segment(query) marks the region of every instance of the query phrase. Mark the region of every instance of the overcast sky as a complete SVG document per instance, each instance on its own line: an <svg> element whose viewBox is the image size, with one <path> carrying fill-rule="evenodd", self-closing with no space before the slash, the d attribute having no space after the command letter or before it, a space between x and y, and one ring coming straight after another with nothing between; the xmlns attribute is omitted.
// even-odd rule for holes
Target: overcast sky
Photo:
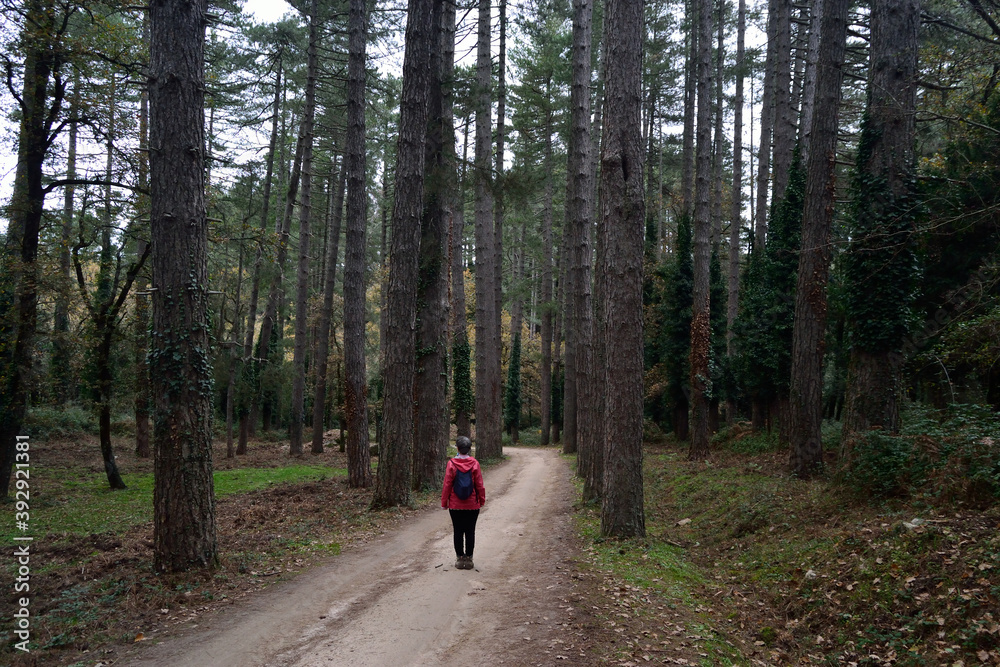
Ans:
<svg viewBox="0 0 1000 667"><path fill-rule="evenodd" d="M283 0L247 0L244 4L244 9L249 13L253 15L258 22L274 22L281 18L284 14L293 9Z"/></svg>

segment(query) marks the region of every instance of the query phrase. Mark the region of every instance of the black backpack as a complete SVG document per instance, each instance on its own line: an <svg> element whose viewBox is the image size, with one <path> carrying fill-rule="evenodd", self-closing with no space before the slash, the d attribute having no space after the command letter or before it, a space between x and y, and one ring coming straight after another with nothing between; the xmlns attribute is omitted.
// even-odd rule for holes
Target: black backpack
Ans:
<svg viewBox="0 0 1000 667"><path fill-rule="evenodd" d="M473 484L473 480L471 471L457 471L453 480L453 490L455 494L459 499L464 500L468 499L472 494L474 489Z"/></svg>

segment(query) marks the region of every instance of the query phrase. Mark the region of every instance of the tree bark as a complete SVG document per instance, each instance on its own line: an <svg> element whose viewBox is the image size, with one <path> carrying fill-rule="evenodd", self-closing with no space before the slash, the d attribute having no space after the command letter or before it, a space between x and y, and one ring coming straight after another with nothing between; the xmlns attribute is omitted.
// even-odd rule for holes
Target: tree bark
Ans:
<svg viewBox="0 0 1000 667"><path fill-rule="evenodd" d="M710 74L711 68L711 0L701 0L698 18L699 34L697 148L697 166L693 242L693 299L692 310L690 380L692 392L691 441L689 457L692 461L708 457L710 432L708 395L711 391L710 367L711 349L710 297L710 243L711 229L710 212L711 120L710 116L711 102Z"/></svg>
<svg viewBox="0 0 1000 667"><path fill-rule="evenodd" d="M256 392L257 379L255 375L259 365L253 357L253 348L263 257L263 245L268 229L271 194L282 94L282 53L280 50L275 63L275 88L272 106L272 122L262 199L260 225L260 237L257 244L248 308L246 336L242 353L243 375L240 385L242 389L238 411L240 420L239 437L236 455L246 454L253 412L250 403L256 404L257 398L248 396L252 392Z"/></svg>
<svg viewBox="0 0 1000 667"><path fill-rule="evenodd" d="M791 10L792 0L774 0L775 13L775 54L774 107L775 111L773 135L773 174L772 207L784 198L791 167L795 138L795 122L792 115L791 92Z"/></svg>
<svg viewBox="0 0 1000 667"><path fill-rule="evenodd" d="M505 193L506 185L504 180L506 101L506 58L507 0L498 0L499 42L498 46L497 89L496 162L493 178L494 210L494 278L493 283L495 304L494 309L495 316L492 334L491 353L496 357L492 363L497 369L498 379L502 373L501 351L503 346L502 331L503 258L503 228L505 221ZM502 377L498 382L498 400L501 412L497 416L497 431L500 435L503 429L502 402ZM497 449L493 456L502 455L502 436L497 436Z"/></svg>
<svg viewBox="0 0 1000 667"><path fill-rule="evenodd" d="M65 86L60 77L64 53L56 27L59 21L50 2L36 0L26 3L25 20L22 35L26 48L20 109L21 113L14 189L9 210L10 217L0 271L0 339L5 343L0 348L0 449L0 481L2 496L7 497L15 457L28 451L29 445L18 440L26 411L34 338L37 328L38 278L37 255L45 192L43 188L43 164L51 144L50 131L65 94ZM50 78L55 79L51 99L49 95Z"/></svg>
<svg viewBox="0 0 1000 667"><path fill-rule="evenodd" d="M468 136L468 121L466 127L463 148L461 184L457 199L452 203L451 256L452 278L452 329L453 408L457 435L471 437L471 414L475 407L472 389L471 366L471 353L467 329L468 323L465 287L464 239L465 229L464 207L465 199L465 166L467 162ZM446 4L445 12L450 14L452 5ZM452 40L454 40L454 17L452 17Z"/></svg>
<svg viewBox="0 0 1000 667"><path fill-rule="evenodd" d="M686 21L688 22L685 73L684 103L682 142L682 210L684 215L692 216L694 207L694 166L696 101L697 87L698 39L697 20L699 0L687 0L685 4Z"/></svg>
<svg viewBox="0 0 1000 667"><path fill-rule="evenodd" d="M808 44L806 55L799 128L799 141L802 162L808 170L810 149L812 138L813 114L816 107L818 66L820 56L822 24L823 17L829 12L824 6L826 0L813 0L810 9Z"/></svg>
<svg viewBox="0 0 1000 667"><path fill-rule="evenodd" d="M725 9L721 0L716 7L717 27L714 86L715 90L714 136L713 141L712 176L713 189L711 198L712 252L721 252L721 246L723 241L722 234L723 149L724 141L723 129L724 119L723 75L725 60L725 45L724 40L725 18Z"/></svg>
<svg viewBox="0 0 1000 667"><path fill-rule="evenodd" d="M609 356L606 377L607 443L601 517L602 536L625 538L645 536L642 471L643 365L643 315L642 292L643 275L644 199L642 171L641 102L643 0L608 0L606 7L606 89L601 164L601 223L606 229L607 246L602 269L606 275L605 326L615 337L619 352Z"/></svg>
<svg viewBox="0 0 1000 667"><path fill-rule="evenodd" d="M421 223L417 296L416 340L416 371L413 394L415 402L414 420L413 490L440 488L446 467L449 423L447 406L448 256L449 202L453 200L454 183L451 179L454 138L453 132L446 133L444 113L444 55L446 34L443 11L438 14L438 44L431 51L428 91L428 122L425 152L424 202Z"/></svg>
<svg viewBox="0 0 1000 667"><path fill-rule="evenodd" d="M154 440L154 566L157 571L177 572L194 567L209 568L218 564L212 467L212 402L207 307L207 226L204 189L204 59L205 1L166 0L151 5L150 120L150 163L153 278L153 341L150 367L155 405Z"/></svg>
<svg viewBox="0 0 1000 667"><path fill-rule="evenodd" d="M822 17L812 25L821 33L816 40L810 39L821 52L808 54L808 61L817 65L814 84L805 88L807 95L812 94L816 99L805 99L803 103L821 112L810 119L808 142L810 146L803 214L801 249L798 266L793 336L789 414L790 468L797 477L806 478L821 470L823 463L823 447L821 438L823 373L827 308L827 287L830 263L830 240L836 184L836 149L849 0L817 0Z"/></svg>
<svg viewBox="0 0 1000 667"><path fill-rule="evenodd" d="M553 381L552 406L551 410L552 438L553 444L559 444L560 440L563 421L564 389L564 368L562 352L563 348L563 330L564 310L562 306L565 299L565 293L566 273L564 268L563 251L565 244L560 244L557 252L555 266L555 275L557 279L554 288L553 355Z"/></svg>
<svg viewBox="0 0 1000 667"><path fill-rule="evenodd" d="M235 414L235 398L237 377L240 365L238 349L241 337L241 305L242 287L244 268L244 248L241 243L239 250L238 268L236 275L237 284L234 305L233 323L231 329L231 339L227 348L229 363L228 380L226 394L226 422L225 426L226 438L226 459L235 458L235 451L233 435L233 423ZM252 206L252 185L249 200Z"/></svg>
<svg viewBox="0 0 1000 667"><path fill-rule="evenodd" d="M108 101L108 123L106 129L107 150L105 172L104 210L101 231L102 238L96 289L93 301L87 300L93 323L96 342L93 359L96 381L95 391L99 425L99 440L106 476L111 489L123 490L127 488L117 467L111 440L111 404L113 389L113 378L111 354L112 343L117 325L116 312L112 312L118 286L118 271L112 268L112 228L114 223L112 209L112 188L110 184L113 177L117 106L116 81L113 72L107 87ZM81 288L85 301L87 296L81 281Z"/></svg>
<svg viewBox="0 0 1000 667"><path fill-rule="evenodd" d="M544 166L544 199L542 219L542 240L543 244L541 298L541 367L540 388L541 446L547 446L550 442L552 395L552 372L553 319L555 306L553 302L553 278L552 269L553 255L552 232L554 191L552 169L553 165L552 152L552 111L550 106L546 112ZM551 88L551 77L547 83L546 100L550 102Z"/></svg>
<svg viewBox="0 0 1000 667"><path fill-rule="evenodd" d="M581 442L581 429L591 429L593 393L590 381L593 326L592 314L591 257L590 227L592 223L593 204L592 197L590 84L592 76L591 57L593 0L574 0L572 78L570 103L571 125L568 149L566 213L568 266L566 369L564 403L564 453L578 452Z"/></svg>
<svg viewBox="0 0 1000 667"><path fill-rule="evenodd" d="M384 442L380 448L377 475L372 502L373 509L409 504L410 499L414 429L415 324L421 224L424 201L425 158L432 52L440 48L439 33L442 0L410 0L407 21L395 183L386 332L387 336L384 411Z"/></svg>
<svg viewBox="0 0 1000 667"><path fill-rule="evenodd" d="M275 263L275 272L272 276L267 303L262 320L258 346L260 366L265 367L270 361L270 351L272 335L276 333L280 339L282 328L279 324L279 307L284 295L283 279L288 250L291 221L298 192L305 144L305 138L300 128L291 170L288 180L283 217L279 220L278 247ZM262 427L267 431L270 427L270 408L267 400L259 391L255 396L255 401L262 402Z"/></svg>
<svg viewBox="0 0 1000 667"><path fill-rule="evenodd" d="M858 434L876 427L893 434L899 427L901 348L906 331L906 309L909 303L913 258L909 240L914 207L912 189L914 161L916 84L918 57L919 2L915 0L877 0L871 4L871 48L867 105L859 142L854 190L864 200L854 213L852 246L848 249L847 266L853 345L849 367L843 424L845 453L849 459L851 443Z"/></svg>
<svg viewBox="0 0 1000 667"><path fill-rule="evenodd" d="M500 315L496 308L496 252L493 214L494 202L491 172L491 92L492 84L491 45L491 6L489 0L479 0L477 63L475 155L476 190L475 235L476 332L475 354L476 370L475 374L476 454L482 460L501 456L501 393L499 341L494 339Z"/></svg>
<svg viewBox="0 0 1000 667"><path fill-rule="evenodd" d="M72 344L69 338L69 302L73 284L70 253L75 201L75 186L67 185L64 189L63 216L59 251L59 285L55 298L55 304L52 341L53 350L52 355L53 381L56 401L60 405L64 405L70 401L73 393L72 388L71 353ZM79 113L80 103L80 89L79 76L75 76L73 94L69 111L70 118L67 146L67 164L66 179L71 181L77 178L76 172L78 125L75 119ZM144 122L143 113L140 113L140 127ZM142 169L140 165L139 181L143 180ZM148 456L148 439L146 445L146 456ZM139 330L145 335L145 327ZM137 382L141 387L141 379ZM148 431L148 418L146 424Z"/></svg>
<svg viewBox="0 0 1000 667"><path fill-rule="evenodd" d="M464 253L465 220L464 215L465 193L465 168L468 145L467 121L463 142L462 169L459 173L457 157L453 151L455 136L454 108L455 90L454 58L456 34L456 4L445 3L443 9L442 59L444 143L448 153L447 176L455 186L449 190L446 208L450 225L451 306L453 393L453 405L457 435L471 438L471 412L474 408L470 359L471 355L468 337L465 286Z"/></svg>
<svg viewBox="0 0 1000 667"><path fill-rule="evenodd" d="M332 204L331 227L328 234L325 252L326 262L323 289L323 302L317 334L316 353L316 378L314 390L312 423L313 427L311 449L312 454L323 454L324 421L327 393L327 385L329 346L339 247L343 215L343 208L346 184L346 159L342 159L335 185L331 177L330 188L336 192L330 199Z"/></svg>
<svg viewBox="0 0 1000 667"><path fill-rule="evenodd" d="M746 0L739 0L737 22L737 49L735 67L734 127L733 134L733 175L731 199L727 313L727 355L733 357L734 324L739 312L739 290L742 218L743 156L742 134L743 130L744 82L746 71L745 54ZM727 422L731 424L735 421L736 411L735 397L727 396L726 411Z"/></svg>
<svg viewBox="0 0 1000 667"><path fill-rule="evenodd" d="M365 70L368 16L365 0L349 0L349 48L346 149L345 156L347 184L346 237L345 241L344 298L345 409L347 430L348 484L349 488L366 488L371 485L368 415L368 394L365 352L365 265L367 216L365 127Z"/></svg>
<svg viewBox="0 0 1000 667"><path fill-rule="evenodd" d="M766 33L767 42L760 119L760 141L758 149L757 192L752 250L754 254L764 253L768 208L768 184L770 179L772 135L775 122L775 91L777 14L778 10L777 5L784 0L769 0Z"/></svg>
<svg viewBox="0 0 1000 667"><path fill-rule="evenodd" d="M303 434L306 362L308 330L309 272L309 251L311 236L313 151L316 83L318 74L318 0L312 0L309 19L309 41L307 61L307 80L305 92L305 105L302 116L299 140L302 144L302 156L301 195L299 209L299 247L295 323L290 439L290 455L300 457L303 453Z"/></svg>

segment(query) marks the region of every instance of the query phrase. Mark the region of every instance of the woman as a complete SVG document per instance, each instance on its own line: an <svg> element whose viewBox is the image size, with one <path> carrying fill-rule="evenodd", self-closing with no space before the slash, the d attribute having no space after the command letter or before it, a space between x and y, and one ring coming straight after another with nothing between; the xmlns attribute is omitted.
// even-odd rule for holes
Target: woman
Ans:
<svg viewBox="0 0 1000 667"><path fill-rule="evenodd" d="M448 461L442 492L441 506L449 510L454 530L454 545L457 557L456 569L474 569L473 554L475 543L475 528L480 508L484 505L486 497L484 484L479 462L469 454L472 446L468 437L460 436L455 440L459 454Z"/></svg>

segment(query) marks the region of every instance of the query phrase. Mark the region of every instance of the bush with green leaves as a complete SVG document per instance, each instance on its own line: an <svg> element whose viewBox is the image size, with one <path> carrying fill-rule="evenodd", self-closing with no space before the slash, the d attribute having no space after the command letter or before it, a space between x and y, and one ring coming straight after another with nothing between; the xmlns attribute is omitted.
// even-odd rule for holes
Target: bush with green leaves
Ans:
<svg viewBox="0 0 1000 667"><path fill-rule="evenodd" d="M855 439L849 467L842 473L842 482L860 495L881 499L921 495L926 499L942 503L965 502L982 506L1000 501L1000 417L988 406L956 404L940 411L921 405L910 406L904 413L901 434L894 435L878 430L870 431Z"/></svg>

